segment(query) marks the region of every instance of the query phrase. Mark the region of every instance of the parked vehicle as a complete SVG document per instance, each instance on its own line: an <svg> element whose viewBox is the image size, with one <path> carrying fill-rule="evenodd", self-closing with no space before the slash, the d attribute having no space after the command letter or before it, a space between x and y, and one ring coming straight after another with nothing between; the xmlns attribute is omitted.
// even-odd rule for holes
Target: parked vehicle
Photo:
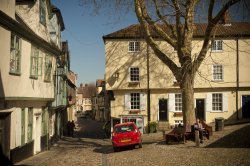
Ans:
<svg viewBox="0 0 250 166"><path fill-rule="evenodd" d="M119 148L123 147L136 145L140 147L138 148L142 148L142 135L139 129L135 124L136 123L130 122L126 122L128 123L117 124L114 126L112 136L112 143L114 151L118 151Z"/></svg>

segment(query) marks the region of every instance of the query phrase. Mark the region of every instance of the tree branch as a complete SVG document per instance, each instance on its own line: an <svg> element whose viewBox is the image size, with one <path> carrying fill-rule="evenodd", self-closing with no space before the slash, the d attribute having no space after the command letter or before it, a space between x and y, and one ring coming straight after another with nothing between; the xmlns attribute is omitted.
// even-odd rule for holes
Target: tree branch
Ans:
<svg viewBox="0 0 250 166"><path fill-rule="evenodd" d="M163 53L151 35L150 29L148 24L143 15L143 7L142 7L144 2L141 2L144 0L134 0L135 6L135 10L138 20L142 27L142 28L144 31L147 42L153 50L156 56L165 64L167 64L167 65L171 71L172 71L175 76L179 77L178 74L180 70L178 66L168 57Z"/></svg>
<svg viewBox="0 0 250 166"><path fill-rule="evenodd" d="M172 47L175 47L176 43L176 42L171 35L169 35L154 21L152 19L149 15L146 8L144 0L139 0L140 2L140 4L139 4L142 14L142 16L146 22L154 28L154 29L164 41L168 42Z"/></svg>
<svg viewBox="0 0 250 166"><path fill-rule="evenodd" d="M169 22L165 19L165 15L164 17L160 12L159 5L158 7L157 0L153 0L153 1L155 5L155 7L156 13L160 20L165 24L167 28L171 30L172 37L176 39L177 36L176 31L173 27L173 26L169 24Z"/></svg>
<svg viewBox="0 0 250 166"><path fill-rule="evenodd" d="M227 2L221 9L213 19L212 14L214 6L215 1L214 0L210 0L208 16L208 24L205 33L205 35L202 48L197 58L197 60L196 58L193 64L194 70L195 71L197 71L205 57L206 57L206 54L209 48L209 44L211 37L212 32L216 25L225 13L229 8L230 7L235 4L239 2L241 0L228 0Z"/></svg>

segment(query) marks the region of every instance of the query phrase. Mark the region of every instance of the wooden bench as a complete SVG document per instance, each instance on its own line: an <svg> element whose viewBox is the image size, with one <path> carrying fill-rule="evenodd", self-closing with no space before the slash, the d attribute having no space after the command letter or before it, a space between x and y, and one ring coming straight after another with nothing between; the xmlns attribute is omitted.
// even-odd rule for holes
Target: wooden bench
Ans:
<svg viewBox="0 0 250 166"><path fill-rule="evenodd" d="M182 141L186 142L186 140L195 140L195 131L194 126L187 125L185 129L183 128L185 127L175 127L173 130L166 134L165 135L166 144L167 144L171 141L179 142ZM208 139L212 134L212 127L208 125L203 121L201 122L204 129L204 131L203 135Z"/></svg>
<svg viewBox="0 0 250 166"><path fill-rule="evenodd" d="M184 128L182 127L175 127L173 130L166 134L165 135L166 144L167 144L171 141L178 142L178 143L183 140L184 140Z"/></svg>
<svg viewBox="0 0 250 166"><path fill-rule="evenodd" d="M209 139L210 136L212 136L212 127L208 125L203 121L201 121L203 127L205 131L204 133L203 133L206 138Z"/></svg>

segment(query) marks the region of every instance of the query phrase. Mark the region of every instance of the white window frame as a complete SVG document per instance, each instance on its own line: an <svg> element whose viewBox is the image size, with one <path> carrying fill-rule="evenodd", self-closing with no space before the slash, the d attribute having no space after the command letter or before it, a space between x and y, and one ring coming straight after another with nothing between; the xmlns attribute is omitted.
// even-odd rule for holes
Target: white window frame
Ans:
<svg viewBox="0 0 250 166"><path fill-rule="evenodd" d="M175 96L175 112L182 112L182 94L180 93L176 93Z"/></svg>
<svg viewBox="0 0 250 166"><path fill-rule="evenodd" d="M125 106L125 110L129 111L130 110L139 110L143 111L146 110L146 95L143 93L135 92L131 92L133 93L129 93L125 94L125 100L124 104Z"/></svg>
<svg viewBox="0 0 250 166"><path fill-rule="evenodd" d="M131 106L131 110L140 110L140 93L131 93L130 96Z"/></svg>
<svg viewBox="0 0 250 166"><path fill-rule="evenodd" d="M11 74L15 74L20 75L21 73L21 38L14 34L11 34L10 52L10 62L9 71Z"/></svg>
<svg viewBox="0 0 250 166"><path fill-rule="evenodd" d="M129 82L140 82L140 68L138 67L130 67L129 70Z"/></svg>
<svg viewBox="0 0 250 166"><path fill-rule="evenodd" d="M131 52L140 52L140 41L129 41L128 46L128 51Z"/></svg>
<svg viewBox="0 0 250 166"><path fill-rule="evenodd" d="M174 125L177 126L180 124L183 125L183 120L174 120Z"/></svg>
<svg viewBox="0 0 250 166"><path fill-rule="evenodd" d="M223 51L223 40L214 40L213 42L212 40L211 49L214 53L215 52L219 52Z"/></svg>
<svg viewBox="0 0 250 166"><path fill-rule="evenodd" d="M212 93L212 111L215 112L223 112L223 94L221 93Z"/></svg>
<svg viewBox="0 0 250 166"><path fill-rule="evenodd" d="M224 77L223 79L224 75L224 72L223 65L219 64L214 64L212 67L212 80L215 81L223 81Z"/></svg>

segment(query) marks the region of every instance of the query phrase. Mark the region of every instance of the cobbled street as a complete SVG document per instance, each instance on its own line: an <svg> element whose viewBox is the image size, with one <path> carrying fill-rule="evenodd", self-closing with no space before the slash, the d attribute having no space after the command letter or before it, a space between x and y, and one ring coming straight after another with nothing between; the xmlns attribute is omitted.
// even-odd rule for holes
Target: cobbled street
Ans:
<svg viewBox="0 0 250 166"><path fill-rule="evenodd" d="M159 132L158 133L144 134L143 137L143 148L127 148L123 149L118 152L113 152L112 144L110 139L103 139L104 135L102 128L102 123L88 119L79 118L78 122L76 124L75 134L74 138L68 137L63 137L58 143L51 147L51 149L29 158L17 164L18 165L43 165L54 166L67 165L77 166L81 165L86 166L132 166L134 165L139 166L143 165L144 166L188 165L201 165L205 166L216 165L222 165L233 166L240 165L245 166L250 165L250 123L239 124L237 125L225 126L223 131L214 132L212 137L199 147L195 147L195 143L191 141L184 143L177 144L173 143L166 145L163 138L163 134Z"/></svg>

